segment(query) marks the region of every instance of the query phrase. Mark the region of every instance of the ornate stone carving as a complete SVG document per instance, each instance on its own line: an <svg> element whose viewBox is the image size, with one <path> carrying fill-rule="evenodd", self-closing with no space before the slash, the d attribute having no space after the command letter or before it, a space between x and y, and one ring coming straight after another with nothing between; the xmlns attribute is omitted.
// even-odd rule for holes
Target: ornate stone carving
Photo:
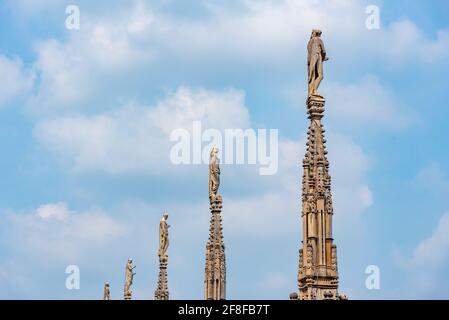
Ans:
<svg viewBox="0 0 449 320"><path fill-rule="evenodd" d="M332 270L336 272L338 271L337 268L337 249L336 245L332 245L331 258L331 264Z"/></svg>
<svg viewBox="0 0 449 320"><path fill-rule="evenodd" d="M330 290L325 290L323 293L323 299L326 300L335 300L334 293Z"/></svg>
<svg viewBox="0 0 449 320"><path fill-rule="evenodd" d="M306 257L305 266L308 270L312 269L314 263L313 258L313 248L311 244L308 244L306 247Z"/></svg>

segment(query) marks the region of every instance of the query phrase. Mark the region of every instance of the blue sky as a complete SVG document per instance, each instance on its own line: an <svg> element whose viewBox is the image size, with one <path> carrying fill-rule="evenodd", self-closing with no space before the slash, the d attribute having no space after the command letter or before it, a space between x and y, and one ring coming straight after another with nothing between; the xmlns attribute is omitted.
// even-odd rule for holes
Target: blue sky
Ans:
<svg viewBox="0 0 449 320"><path fill-rule="evenodd" d="M164 209L170 213L169 285L172 298L202 299L204 254L209 222L207 165L175 166L169 160L171 130L191 127L192 121L200 120L207 128L263 128L279 130L279 170L275 176L260 176L255 166L222 165L223 219L228 271L227 298L286 299L296 288L297 260L301 236L300 203L301 168L307 125L304 103L306 92L306 44L312 28L321 27L330 58L325 67L325 78L320 89L327 101L325 123L333 183L335 240L338 247L340 290L352 299L449 298L449 283L444 271L449 267L449 207L445 198L449 191L449 174L447 142L449 48L448 1L334 1L330 0L278 1L105 1L3 0L0 4L0 149L0 177L0 298L35 299L101 299L104 280L110 282L112 298L121 299L126 259L132 257L137 265L134 292L137 299L152 299L157 279L158 222ZM65 29L66 5L78 4L81 14L81 30ZM66 265L79 265L81 273L81 290L65 289ZM380 7L381 29L369 31L365 26L367 5ZM367 290L365 268L372 264L380 267L380 290Z"/></svg>

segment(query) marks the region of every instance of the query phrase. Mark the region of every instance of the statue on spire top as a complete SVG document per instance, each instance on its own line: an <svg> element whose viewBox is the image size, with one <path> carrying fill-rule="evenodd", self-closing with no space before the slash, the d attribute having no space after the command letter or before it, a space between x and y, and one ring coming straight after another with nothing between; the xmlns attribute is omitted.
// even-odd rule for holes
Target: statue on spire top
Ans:
<svg viewBox="0 0 449 320"><path fill-rule="evenodd" d="M167 251L169 244L169 239L168 230L170 226L167 223L168 217L168 213L164 212L163 216L160 221L159 230L159 251L158 256L159 254L160 259L166 259L167 255Z"/></svg>
<svg viewBox="0 0 449 320"><path fill-rule="evenodd" d="M322 31L318 29L313 29L311 36L307 46L308 54L307 60L308 68L308 96L320 96L317 92L319 86L323 78L323 62L328 60L325 49L324 44L321 38Z"/></svg>
<svg viewBox="0 0 449 320"><path fill-rule="evenodd" d="M209 174L209 197L212 202L215 199L220 196L219 195L218 190L220 182L220 171L218 153L218 149L215 145L211 151L210 155Z"/></svg>

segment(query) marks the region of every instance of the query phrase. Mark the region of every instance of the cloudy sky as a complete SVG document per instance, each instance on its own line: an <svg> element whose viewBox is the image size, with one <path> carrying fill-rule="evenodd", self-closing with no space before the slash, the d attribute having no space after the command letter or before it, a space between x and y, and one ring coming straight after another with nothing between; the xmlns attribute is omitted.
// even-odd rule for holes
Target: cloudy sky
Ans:
<svg viewBox="0 0 449 320"><path fill-rule="evenodd" d="M193 121L201 121L205 128L262 128L279 130L279 171L273 176L260 176L255 165L222 165L221 190L223 197L223 220L227 259L227 298L287 299L296 288L298 253L301 238L300 203L301 164L308 125L304 105L306 93L306 44L312 28L321 27L330 59L325 66L325 78L320 89L327 98L325 124L333 184L335 240L338 247L340 290L352 299L449 298L449 281L445 272L449 267L449 206L445 199L449 191L449 149L446 141L448 124L449 6L447 1L244 0L240 1L197 0L123 1L1 0L0 5L0 202L0 298L33 299L101 299L104 281L110 281L112 298L120 299L123 292L124 269L128 256L137 264L134 286L135 299L152 299L157 279L158 222L164 210L170 212L169 286L172 299L202 299L203 288L204 254L209 222L207 165L174 165L170 160L170 131L179 128L191 129ZM81 12L80 30L66 29L66 6L75 3ZM66 266L77 265L80 269L80 290L66 290ZM367 290L365 269L372 264L380 268L380 290ZM371 5L379 6L381 28L368 30L366 8Z"/></svg>

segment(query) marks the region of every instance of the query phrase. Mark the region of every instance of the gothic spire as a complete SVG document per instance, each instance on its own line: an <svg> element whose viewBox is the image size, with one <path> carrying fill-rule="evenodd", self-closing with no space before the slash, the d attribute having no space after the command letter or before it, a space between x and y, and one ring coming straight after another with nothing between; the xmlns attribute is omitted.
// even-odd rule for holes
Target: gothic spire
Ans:
<svg viewBox="0 0 449 320"><path fill-rule="evenodd" d="M299 293L291 296L301 300L328 299L336 300L342 298L338 293L337 247L333 242L332 227L333 211L331 189L331 178L329 174L329 163L327 159L326 142L324 135L325 131L321 122L325 108L325 98L317 94L317 90L323 76L323 62L327 60L323 42L320 38L321 30L313 30L308 46L309 94L307 101L307 110L310 123L307 135L307 148L303 163L302 200L302 210L303 234L302 247L299 251L298 286Z"/></svg>
<svg viewBox="0 0 449 320"><path fill-rule="evenodd" d="M159 259L159 272L157 288L155 292L155 300L169 300L168 281L167 269L168 261L168 257L167 252L169 244L169 237L168 230L170 226L167 224L168 214L167 212L164 212L163 216L160 221L159 226L159 249L158 253Z"/></svg>
<svg viewBox="0 0 449 320"><path fill-rule="evenodd" d="M218 192L220 177L220 172L218 154L218 150L215 146L211 152L210 156L209 173L209 193L211 216L209 234L209 238L206 245L206 261L204 287L204 298L207 300L224 300L226 297L226 273L225 248L222 231L222 220L221 216L222 202L222 197Z"/></svg>

